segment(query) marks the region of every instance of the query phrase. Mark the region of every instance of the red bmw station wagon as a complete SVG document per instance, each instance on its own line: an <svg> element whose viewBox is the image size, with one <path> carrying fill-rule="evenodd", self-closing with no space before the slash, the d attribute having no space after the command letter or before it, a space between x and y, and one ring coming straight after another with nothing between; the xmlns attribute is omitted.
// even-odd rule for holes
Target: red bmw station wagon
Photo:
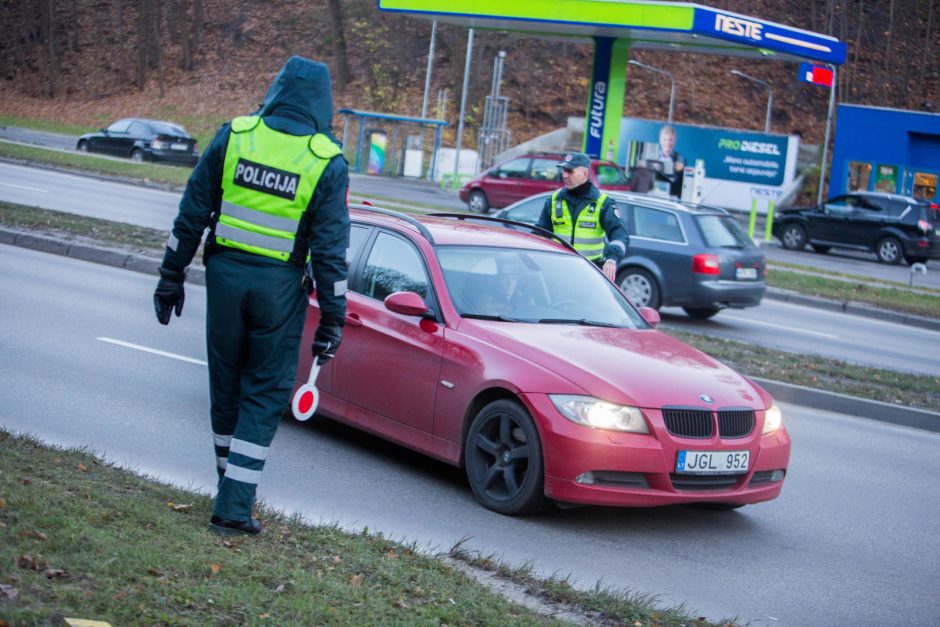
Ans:
<svg viewBox="0 0 940 627"><path fill-rule="evenodd" d="M465 469L472 492L485 507L510 516L538 511L553 503L634 506L704 503L723 509L777 498L787 471L791 442L772 397L759 385L712 358L655 329L660 317L654 309L636 309L618 288L564 242L535 227L512 223L527 232L505 228L505 221L464 215L414 217L377 208L351 207L348 308L343 343L335 358L322 367L317 382L321 397L318 413ZM310 298L303 343L308 346L320 317L315 298ZM302 351L297 376L305 378L311 366L309 352Z"/></svg>

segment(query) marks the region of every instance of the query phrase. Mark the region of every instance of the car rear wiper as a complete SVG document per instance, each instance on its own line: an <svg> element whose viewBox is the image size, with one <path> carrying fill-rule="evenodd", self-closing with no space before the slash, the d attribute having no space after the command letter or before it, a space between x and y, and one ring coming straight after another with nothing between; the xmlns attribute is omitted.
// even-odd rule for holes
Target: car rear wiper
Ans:
<svg viewBox="0 0 940 627"><path fill-rule="evenodd" d="M488 320L495 320L507 322L524 323L531 323L536 322L535 320L518 318L502 315L474 314L469 313L465 314L461 314L461 317L466 318Z"/></svg>
<svg viewBox="0 0 940 627"><path fill-rule="evenodd" d="M584 326L591 326L615 328L624 328L623 325L592 320L585 318L576 319L570 318L544 318L538 320L538 323L547 324L576 324Z"/></svg>

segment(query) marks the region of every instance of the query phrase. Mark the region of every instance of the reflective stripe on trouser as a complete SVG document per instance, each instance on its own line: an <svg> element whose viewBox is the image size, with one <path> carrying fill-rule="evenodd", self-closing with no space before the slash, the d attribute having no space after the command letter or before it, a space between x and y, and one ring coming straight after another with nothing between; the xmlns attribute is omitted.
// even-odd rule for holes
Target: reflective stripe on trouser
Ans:
<svg viewBox="0 0 940 627"><path fill-rule="evenodd" d="M217 460L220 476L219 488L215 499L214 514L230 520L249 520L268 450L293 388L307 297L301 286L302 270L289 264L238 251L214 253L207 261L206 274L207 296L207 332L212 432L217 435L231 434L222 469L222 460ZM216 456L222 452L216 440Z"/></svg>

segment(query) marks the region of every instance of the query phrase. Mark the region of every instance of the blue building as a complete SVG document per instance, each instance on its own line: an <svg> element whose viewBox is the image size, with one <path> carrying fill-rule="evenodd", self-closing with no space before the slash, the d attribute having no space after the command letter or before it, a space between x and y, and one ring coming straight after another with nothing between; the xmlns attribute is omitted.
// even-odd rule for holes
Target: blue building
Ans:
<svg viewBox="0 0 940 627"><path fill-rule="evenodd" d="M850 191L884 191L938 201L938 178L940 174L940 114L846 104L839 104L830 178L830 197Z"/></svg>
<svg viewBox="0 0 940 627"><path fill-rule="evenodd" d="M940 114L846 104L839 104L835 144L832 153L832 172L829 185L829 197L851 191L883 191L937 201L937 180L940 175Z"/></svg>

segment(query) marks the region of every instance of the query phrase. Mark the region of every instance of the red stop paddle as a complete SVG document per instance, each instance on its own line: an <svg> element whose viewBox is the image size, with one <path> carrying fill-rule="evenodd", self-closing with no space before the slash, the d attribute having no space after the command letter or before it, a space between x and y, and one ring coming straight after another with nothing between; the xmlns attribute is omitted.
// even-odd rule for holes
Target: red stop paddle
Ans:
<svg viewBox="0 0 940 627"><path fill-rule="evenodd" d="M319 392L316 387L315 382L321 366L320 359L315 357L312 362L310 371L308 381L298 389L294 396L292 403L292 412L294 417L299 421L305 421L314 415L318 405L320 397Z"/></svg>

